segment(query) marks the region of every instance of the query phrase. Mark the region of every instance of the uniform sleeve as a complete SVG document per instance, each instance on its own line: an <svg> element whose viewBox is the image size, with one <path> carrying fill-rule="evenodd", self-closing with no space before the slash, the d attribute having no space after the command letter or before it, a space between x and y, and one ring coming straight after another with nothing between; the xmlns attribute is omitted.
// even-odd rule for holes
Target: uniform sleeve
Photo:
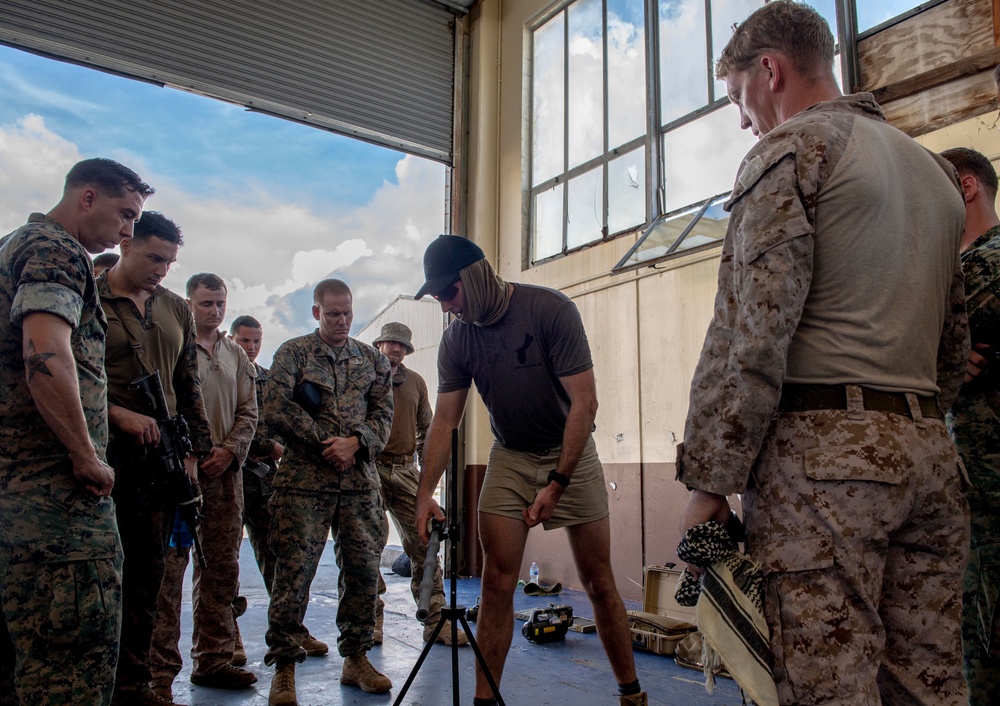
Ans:
<svg viewBox="0 0 1000 706"><path fill-rule="evenodd" d="M318 452L322 452L323 446L321 442L326 437L317 423L298 403L293 401L293 392L298 382L301 363L298 352L294 346L286 344L280 347L274 356L272 364L268 372L268 380L265 386L263 415L272 429L291 445L301 445Z"/></svg>
<svg viewBox="0 0 1000 706"><path fill-rule="evenodd" d="M203 399L198 371L197 351L193 318L188 310L186 314L183 350L175 367L172 378L177 404L178 414L182 415L188 424L194 453L201 458L211 452L212 445L211 434Z"/></svg>
<svg viewBox="0 0 1000 706"><path fill-rule="evenodd" d="M241 347L234 346L238 361L237 374L237 403L233 425L223 444L236 458L241 465L246 458L257 428L258 414L255 389L255 372L246 354Z"/></svg>
<svg viewBox="0 0 1000 706"><path fill-rule="evenodd" d="M678 453L678 479L690 487L722 495L743 492L764 437L778 405L786 369L788 349L802 313L812 277L813 228L801 198L794 159L786 156L765 171L735 204L721 263L715 309L692 384L684 443Z"/></svg>
<svg viewBox="0 0 1000 706"><path fill-rule="evenodd" d="M360 434L363 440L362 446L358 454L373 462L388 442L391 429L394 406L391 376L391 365L384 355L378 353L374 358L375 379L368 389L367 398L367 410L364 422L351 432Z"/></svg>
<svg viewBox="0 0 1000 706"><path fill-rule="evenodd" d="M83 261L83 255L57 246L49 241L40 240L25 251L20 258L19 275L10 313L10 322L19 328L24 317L33 313L48 313L62 318L75 330L79 325L84 302L82 286L87 282L88 264Z"/></svg>
<svg viewBox="0 0 1000 706"><path fill-rule="evenodd" d="M970 346L970 315L966 312L965 285L961 261L959 262L953 276L941 339L938 346L937 367L937 383L940 390L938 397L939 406L944 411L949 410L957 398L964 379ZM980 307L993 307L995 312L998 301L994 294L981 300Z"/></svg>

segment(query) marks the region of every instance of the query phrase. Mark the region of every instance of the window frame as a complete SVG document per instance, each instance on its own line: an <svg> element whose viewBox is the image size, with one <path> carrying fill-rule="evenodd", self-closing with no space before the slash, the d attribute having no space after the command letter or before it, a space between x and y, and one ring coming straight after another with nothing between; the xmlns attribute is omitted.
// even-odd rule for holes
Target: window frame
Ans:
<svg viewBox="0 0 1000 706"><path fill-rule="evenodd" d="M722 245L721 241L678 252L677 247L720 194L665 212L666 194L663 139L668 132L698 120L728 104L728 96L719 96L713 74L715 49L712 45L712 0L705 0L707 62L709 66L707 104L661 125L660 29L659 24L660 0L643 0L645 55L646 129L644 134L614 148L608 146L608 0L601 0L603 95L603 154L567 169L569 132L569 74L568 55L569 21L563 21L563 172L533 185L535 55L534 32L581 0L558 0L537 13L526 22L526 78L524 114L526 135L522 166L524 205L522 222L523 270L545 264L641 230L643 234L608 274L617 274L643 267L652 267L663 260ZM616 158L639 148L645 149L645 223L608 233L609 202L608 165ZM853 88L859 84L858 42L947 0L928 0L907 11L861 33L857 31L857 0L835 0L836 26L834 30L843 86ZM570 185L573 179L596 168L602 168L602 229L600 237L571 248L567 246L567 227ZM535 201L539 195L562 184L562 223L559 252L534 260ZM704 207L667 254L638 264L623 265L659 224L683 211L688 211L699 204Z"/></svg>

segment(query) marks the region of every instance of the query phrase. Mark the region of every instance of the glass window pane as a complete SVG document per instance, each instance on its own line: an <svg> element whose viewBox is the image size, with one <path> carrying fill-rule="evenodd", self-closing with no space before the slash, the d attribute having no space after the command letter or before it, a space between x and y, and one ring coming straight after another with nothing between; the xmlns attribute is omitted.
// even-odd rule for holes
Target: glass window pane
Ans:
<svg viewBox="0 0 1000 706"><path fill-rule="evenodd" d="M568 122L568 164L571 168L604 153L603 34L603 13L601 0L579 0L567 9L568 35L568 94L567 98Z"/></svg>
<svg viewBox="0 0 1000 706"><path fill-rule="evenodd" d="M699 219L677 247L675 253L720 241L724 238L729 222L729 214L722 207L729 197L729 193L715 200L709 206L705 213Z"/></svg>
<svg viewBox="0 0 1000 706"><path fill-rule="evenodd" d="M563 172L564 122L564 14L561 13L533 33L532 98L532 185L538 184Z"/></svg>
<svg viewBox="0 0 1000 706"><path fill-rule="evenodd" d="M532 261L537 261L562 252L563 194L563 185L559 184L548 190L537 194L534 200L532 211L533 220L532 237L533 250L532 255Z"/></svg>
<svg viewBox="0 0 1000 706"><path fill-rule="evenodd" d="M654 223L645 236L637 245L637 249L627 261L620 266L625 267L665 256L680 236L700 211L702 204L697 205L674 215L662 218Z"/></svg>
<svg viewBox="0 0 1000 706"><path fill-rule="evenodd" d="M913 9L922 4L922 0L880 0L876 2L870 2L860 1L856 3L858 31L863 32L906 12Z"/></svg>
<svg viewBox="0 0 1000 706"><path fill-rule="evenodd" d="M663 147L665 190L665 211L669 212L731 189L737 175L737 170L744 156L757 141L752 132L740 130L738 109L730 103L726 106L668 132L663 137Z"/></svg>
<svg viewBox="0 0 1000 706"><path fill-rule="evenodd" d="M738 24L744 21L747 17L764 4L763 0L712 0L711 4L712 14L712 38L713 76L714 74L714 62L717 61L722 51L732 36L734 24ZM726 96L726 87L724 81L715 81L715 99L717 100Z"/></svg>
<svg viewBox="0 0 1000 706"><path fill-rule="evenodd" d="M610 161L608 168L608 234L619 233L629 228L639 226L646 222L646 205L645 146Z"/></svg>
<svg viewBox="0 0 1000 706"><path fill-rule="evenodd" d="M599 167L572 179L568 184L568 211L566 227L567 231L567 250L601 239L603 232L603 213L604 209L603 190L603 167Z"/></svg>
<svg viewBox="0 0 1000 706"><path fill-rule="evenodd" d="M664 125L708 103L708 83L712 68L707 66L705 0L659 0L659 56L661 107L661 120Z"/></svg>
<svg viewBox="0 0 1000 706"><path fill-rule="evenodd" d="M612 149L646 133L646 109L645 32L643 0L608 0L607 7L608 83L608 147Z"/></svg>

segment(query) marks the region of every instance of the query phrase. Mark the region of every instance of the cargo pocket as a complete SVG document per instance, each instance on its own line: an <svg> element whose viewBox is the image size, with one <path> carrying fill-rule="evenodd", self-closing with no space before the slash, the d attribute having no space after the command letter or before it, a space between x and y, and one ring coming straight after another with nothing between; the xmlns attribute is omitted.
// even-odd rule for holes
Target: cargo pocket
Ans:
<svg viewBox="0 0 1000 706"><path fill-rule="evenodd" d="M833 544L830 538L819 536L801 539L770 540L768 548L753 558L761 560L767 575L765 586L765 614L772 633L770 642L773 652L773 671L782 702L801 703L818 703L837 699L838 689L850 694L857 689L852 671L857 669L857 662L845 663L852 653L859 659L863 654L855 654L850 643L854 640L852 612L835 576Z"/></svg>
<svg viewBox="0 0 1000 706"><path fill-rule="evenodd" d="M117 569L117 542L114 532L94 532L87 539L92 546L83 546L79 538L70 538L65 546L41 543L31 547L32 562L18 566L17 570L22 576L22 585L30 591L21 595L22 606L36 611L34 633L40 647L48 646L63 648L113 642L120 631L121 579Z"/></svg>

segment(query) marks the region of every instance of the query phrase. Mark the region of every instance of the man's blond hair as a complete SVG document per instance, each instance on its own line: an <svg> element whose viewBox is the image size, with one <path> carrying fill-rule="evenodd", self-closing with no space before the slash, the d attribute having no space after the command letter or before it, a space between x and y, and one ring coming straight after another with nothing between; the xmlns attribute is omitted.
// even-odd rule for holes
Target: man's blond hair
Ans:
<svg viewBox="0 0 1000 706"><path fill-rule="evenodd" d="M798 72L806 76L814 76L832 69L835 41L828 24L819 13L809 6L792 0L773 0L752 14L734 30L734 34L723 50L716 65L716 77L721 80L726 78L729 74L747 71L756 61L760 55L769 50L779 51L790 59Z"/></svg>
<svg viewBox="0 0 1000 706"><path fill-rule="evenodd" d="M319 305L322 303L322 299L327 295L342 296L344 295L349 296L353 299L352 293L348 285L342 280L330 278L322 280L315 286L313 294L314 304Z"/></svg>

